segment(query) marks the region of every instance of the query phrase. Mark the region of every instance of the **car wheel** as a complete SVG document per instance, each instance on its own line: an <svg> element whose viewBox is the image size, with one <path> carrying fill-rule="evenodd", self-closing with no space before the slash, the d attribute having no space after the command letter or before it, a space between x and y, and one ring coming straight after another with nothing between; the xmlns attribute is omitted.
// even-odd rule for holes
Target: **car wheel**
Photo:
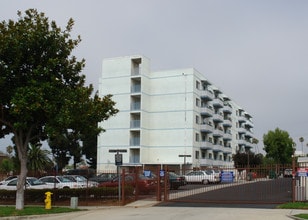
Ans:
<svg viewBox="0 0 308 220"><path fill-rule="evenodd" d="M205 179L206 180L202 180L202 184L206 185L210 182L209 181Z"/></svg>

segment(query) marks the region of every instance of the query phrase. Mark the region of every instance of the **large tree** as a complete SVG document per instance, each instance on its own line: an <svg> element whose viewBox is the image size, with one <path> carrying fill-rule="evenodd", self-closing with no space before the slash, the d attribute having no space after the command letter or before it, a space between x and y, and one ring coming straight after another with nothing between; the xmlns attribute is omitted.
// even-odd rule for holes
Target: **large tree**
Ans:
<svg viewBox="0 0 308 220"><path fill-rule="evenodd" d="M264 134L263 136L264 150L267 154L266 155L267 158L269 158L273 159L275 163L283 164L287 164L291 163L293 151L293 147L294 143L292 138L289 135L287 131L279 130L281 129L277 128L273 131L270 130L267 134Z"/></svg>
<svg viewBox="0 0 308 220"><path fill-rule="evenodd" d="M70 18L64 30L57 26L55 21L50 22L44 13L40 13L34 9L25 10L24 16L21 12L17 13L19 17L17 21L11 20L0 22L0 137L1 138L8 134L13 134L13 141L16 147L20 163L20 172L16 195L16 209L24 209L24 189L23 184L27 175L28 149L30 144L36 144L64 131L76 130L81 133L90 126L83 127L79 123L88 120L97 122L106 120L118 111L114 108L115 103L111 100L111 96L99 97L97 93L90 95L93 90L92 85L85 87L85 76L80 74L85 64L84 60L79 61L71 54L73 50L81 41L79 36L75 39L71 39L70 33L75 22ZM76 115L76 112L81 113L80 109L76 111L75 107L86 108L83 115ZM93 128L97 132L101 132L102 128Z"/></svg>

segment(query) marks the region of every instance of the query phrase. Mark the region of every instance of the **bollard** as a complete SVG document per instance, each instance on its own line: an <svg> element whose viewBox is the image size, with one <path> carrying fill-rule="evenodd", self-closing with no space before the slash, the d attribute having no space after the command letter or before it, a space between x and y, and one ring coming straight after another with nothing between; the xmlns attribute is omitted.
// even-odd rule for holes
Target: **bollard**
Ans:
<svg viewBox="0 0 308 220"><path fill-rule="evenodd" d="M45 205L45 209L51 209L51 195L54 194L50 192L46 192L45 195L45 201L44 199Z"/></svg>

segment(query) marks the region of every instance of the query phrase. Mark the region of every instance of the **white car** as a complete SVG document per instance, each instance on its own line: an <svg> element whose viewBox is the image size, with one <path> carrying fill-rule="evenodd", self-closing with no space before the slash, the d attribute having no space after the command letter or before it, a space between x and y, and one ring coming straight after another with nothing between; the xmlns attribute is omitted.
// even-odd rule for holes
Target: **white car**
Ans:
<svg viewBox="0 0 308 220"><path fill-rule="evenodd" d="M207 169L206 171L210 172L212 175L212 177L211 182L216 183L220 183L221 181L221 171L217 169Z"/></svg>
<svg viewBox="0 0 308 220"><path fill-rule="evenodd" d="M82 188L75 182L71 181L71 180L66 178L62 176L45 176L38 179L40 180L53 188L61 189L64 188L68 188L66 189L73 188Z"/></svg>
<svg viewBox="0 0 308 220"><path fill-rule="evenodd" d="M212 173L208 171L199 170L197 171L193 171L189 172L186 174L184 176L187 183L200 183L204 184L213 183L215 182L215 177Z"/></svg>
<svg viewBox="0 0 308 220"><path fill-rule="evenodd" d="M72 181L77 183L79 187L80 188L97 187L98 187L98 183L94 181L91 181L84 177L85 176L77 175L64 175L63 177L71 180Z"/></svg>
<svg viewBox="0 0 308 220"><path fill-rule="evenodd" d="M19 176L14 175L16 176L9 176L3 180L1 182L0 180L0 185L2 185L9 181L18 177Z"/></svg>
<svg viewBox="0 0 308 220"><path fill-rule="evenodd" d="M51 187L45 183L34 177L27 177L26 179L25 188L28 189L48 189L53 188ZM11 190L16 190L18 179L19 178L15 178L8 181L1 185L0 184L0 189Z"/></svg>

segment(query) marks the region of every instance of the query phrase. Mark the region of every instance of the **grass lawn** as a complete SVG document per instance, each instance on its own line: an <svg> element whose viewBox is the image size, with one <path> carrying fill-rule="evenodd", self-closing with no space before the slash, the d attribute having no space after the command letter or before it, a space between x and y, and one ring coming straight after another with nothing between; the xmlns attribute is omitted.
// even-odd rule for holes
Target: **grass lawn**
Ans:
<svg viewBox="0 0 308 220"><path fill-rule="evenodd" d="M308 209L308 203L302 202L296 202L294 203L289 203L283 204L278 206L277 208L286 209ZM308 219L308 214L298 214L293 216L298 217L304 219Z"/></svg>
<svg viewBox="0 0 308 220"><path fill-rule="evenodd" d="M23 210L17 210L16 211L15 206L0 206L0 217L17 216L36 215L48 214L52 214L68 212L83 211L80 209L73 209L66 207L52 207L52 209L48 210L44 208L46 207L40 206L25 206Z"/></svg>

